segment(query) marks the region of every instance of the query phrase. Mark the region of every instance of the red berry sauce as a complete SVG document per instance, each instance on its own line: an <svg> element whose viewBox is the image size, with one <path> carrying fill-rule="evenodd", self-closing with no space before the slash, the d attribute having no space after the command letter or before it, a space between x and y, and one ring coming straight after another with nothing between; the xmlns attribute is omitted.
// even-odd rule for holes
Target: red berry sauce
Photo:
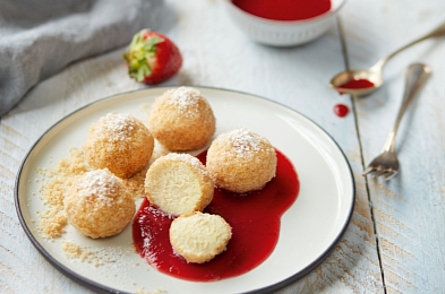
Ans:
<svg viewBox="0 0 445 294"><path fill-rule="evenodd" d="M201 264L188 263L182 258L174 253L169 240L169 228L173 219L150 205L147 199L145 198L133 221L133 239L136 250L149 264L161 272L180 279L205 282L219 280L244 274L262 263L272 252L277 244L280 231L280 219L282 215L296 200L299 190L299 182L297 174L291 162L280 152L276 151L278 161L276 175L262 190L243 194L238 194L215 188L213 200L205 210L205 212L222 216L232 227L232 237L225 251L207 263ZM205 164L206 151L197 156Z"/></svg>
<svg viewBox="0 0 445 294"><path fill-rule="evenodd" d="M345 83L340 86L341 88L352 89L362 89L374 87L374 83L366 79L351 79L351 80Z"/></svg>
<svg viewBox="0 0 445 294"><path fill-rule="evenodd" d="M334 113L339 117L345 117L349 112L349 107L343 104L336 104L334 107Z"/></svg>
<svg viewBox="0 0 445 294"><path fill-rule="evenodd" d="M331 9L331 0L232 0L233 4L241 9L253 15L264 18L275 20L283 20L288 21L309 19L323 14L327 12Z"/></svg>

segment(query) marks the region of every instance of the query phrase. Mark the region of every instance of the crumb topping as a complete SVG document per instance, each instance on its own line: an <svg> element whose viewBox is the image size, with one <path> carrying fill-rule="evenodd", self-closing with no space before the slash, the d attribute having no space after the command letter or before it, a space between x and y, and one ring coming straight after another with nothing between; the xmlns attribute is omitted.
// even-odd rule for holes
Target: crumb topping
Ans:
<svg viewBox="0 0 445 294"><path fill-rule="evenodd" d="M131 115L122 113L109 113L102 118L101 117L96 125L97 129L95 130L95 134L99 137L103 137L105 136L107 140L112 141L123 141L128 140L132 132L135 128L135 120Z"/></svg>
<svg viewBox="0 0 445 294"><path fill-rule="evenodd" d="M80 245L71 241L63 240L61 246L62 249L68 259L79 260L79 261L89 263L97 267L108 265L114 265L118 267L123 265L126 261L126 257L131 253L131 249L127 248L117 247L111 247L91 248L87 246Z"/></svg>
<svg viewBox="0 0 445 294"><path fill-rule="evenodd" d="M62 158L53 169L45 168L39 168L35 171L41 176L42 184L39 188L40 197L43 203L47 206L45 210L41 212L36 212L40 219L40 223L36 226L44 239L55 239L61 237L65 232L65 227L67 223L67 217L64 210L64 206L63 202L67 194L67 190L78 182L78 178L84 175L90 170L85 161L84 151L76 148L70 149L70 156L66 158ZM143 170L131 178L122 180L118 179L122 184L125 190L136 200L144 195L144 188L145 170ZM112 202L104 202L105 205Z"/></svg>
<svg viewBox="0 0 445 294"><path fill-rule="evenodd" d="M43 168L39 168L35 171L42 177L43 184L39 187L40 197L46 208L43 212L37 212L37 214L41 220L37 227L43 238L48 239L54 239L59 237L65 233L65 227L67 223L67 217L64 211L63 201L65 197L65 191L72 186L76 178L80 175L84 174L88 169L84 161L83 152L78 149L74 148L70 150L70 157L62 159L58 163L53 169Z"/></svg>
<svg viewBox="0 0 445 294"><path fill-rule="evenodd" d="M65 227L68 221L65 213L57 209L48 209L41 213L36 214L41 218L41 223L37 227L39 231L43 233L46 239L54 239L60 237L65 232Z"/></svg>

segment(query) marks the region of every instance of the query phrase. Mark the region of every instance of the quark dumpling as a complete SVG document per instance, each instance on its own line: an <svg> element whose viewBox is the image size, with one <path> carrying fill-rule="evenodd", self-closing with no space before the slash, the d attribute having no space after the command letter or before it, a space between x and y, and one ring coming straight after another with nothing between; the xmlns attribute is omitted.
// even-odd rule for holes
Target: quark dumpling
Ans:
<svg viewBox="0 0 445 294"><path fill-rule="evenodd" d="M171 215L179 215L185 213L196 211L201 211L213 200L214 184L213 180L208 173L205 167L197 158L187 154L170 153L157 159L150 167L147 172L145 182L145 190L146 196L150 203L165 212Z"/></svg>
<svg viewBox="0 0 445 294"><path fill-rule="evenodd" d="M124 178L129 178L146 167L152 155L154 146L154 139L150 132L144 124L129 114L117 113L109 113L101 118L95 123L91 125L84 147L86 159L89 165L96 169L108 168L113 173L119 177Z"/></svg>
<svg viewBox="0 0 445 294"><path fill-rule="evenodd" d="M169 231L170 241L175 252L184 258L187 262L196 263L203 263L212 259L217 255L225 251L227 245L232 236L231 227L221 216L198 212L185 214L175 219L172 223Z"/></svg>
<svg viewBox="0 0 445 294"><path fill-rule="evenodd" d="M207 152L206 165L207 169L213 177L216 185L221 188L238 193L244 193L249 191L262 189L275 175L277 160L275 150L269 141L264 137L252 131L243 128L239 128L219 135L213 142Z"/></svg>
<svg viewBox="0 0 445 294"><path fill-rule="evenodd" d="M128 224L131 220L135 212L135 204L133 198L125 190L122 184L122 180L114 175L106 169L101 169L88 172L79 177L75 183L68 189L67 194L64 199L64 204L69 223L81 233L94 239L107 237L115 235L121 232Z"/></svg>
<svg viewBox="0 0 445 294"><path fill-rule="evenodd" d="M209 142L215 131L215 127L216 121L212 110L208 102L197 89L186 87L180 87L180 88L168 90L161 96L157 98L151 108L149 119L149 127L154 137L167 149L176 151L196 149L202 147Z"/></svg>

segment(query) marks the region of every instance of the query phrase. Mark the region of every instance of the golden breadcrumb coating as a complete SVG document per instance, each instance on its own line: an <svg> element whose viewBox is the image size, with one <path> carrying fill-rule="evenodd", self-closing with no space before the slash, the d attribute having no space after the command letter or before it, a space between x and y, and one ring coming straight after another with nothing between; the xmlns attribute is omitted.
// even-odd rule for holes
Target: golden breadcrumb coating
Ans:
<svg viewBox="0 0 445 294"><path fill-rule="evenodd" d="M96 169L108 168L113 173L119 177L124 178L129 178L146 167L152 155L154 146L154 139L150 132L144 124L129 114L115 113L109 113L101 118L95 123L91 125L84 147L85 155L87 161L89 165Z"/></svg>
<svg viewBox="0 0 445 294"><path fill-rule="evenodd" d="M121 180L106 169L89 171L79 177L75 183L68 189L66 197L64 199L64 204L69 223L81 233L94 239L107 237L115 235L121 232L128 224L131 220L135 212L135 204L131 195L125 191Z"/></svg>
<svg viewBox="0 0 445 294"><path fill-rule="evenodd" d="M216 121L212 110L208 102L197 89L186 87L180 87L180 88L168 90L164 94L157 98L151 108L149 119L149 127L155 139L159 141L165 148L176 151L197 149L206 145L214 134Z"/></svg>
<svg viewBox="0 0 445 294"><path fill-rule="evenodd" d="M244 193L249 191L262 189L275 175L277 161L275 149L267 139L260 135L244 128L238 128L236 129L219 135L212 143L207 153L206 164L207 169L213 177L216 185L221 188L238 193Z"/></svg>
<svg viewBox="0 0 445 294"><path fill-rule="evenodd" d="M147 172L145 182L145 190L147 198L151 204L171 215L178 215L189 212L197 211L201 211L213 200L214 183L204 166L197 158L187 154L170 153L157 159L150 167Z"/></svg>
<svg viewBox="0 0 445 294"><path fill-rule="evenodd" d="M187 262L196 263L203 263L212 259L217 255L224 252L232 235L231 227L221 216L198 212L193 213L185 214L175 219L172 223L169 231L170 241L175 252L184 258Z"/></svg>

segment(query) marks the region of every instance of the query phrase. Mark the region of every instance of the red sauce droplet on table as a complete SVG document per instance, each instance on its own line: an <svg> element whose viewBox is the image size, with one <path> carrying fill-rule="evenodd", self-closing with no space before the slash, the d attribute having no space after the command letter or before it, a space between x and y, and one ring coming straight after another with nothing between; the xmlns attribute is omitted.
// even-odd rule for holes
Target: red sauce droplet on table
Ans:
<svg viewBox="0 0 445 294"><path fill-rule="evenodd" d="M340 117L345 117L349 112L349 107L343 104L338 104L334 106L334 111L336 115Z"/></svg>
<svg viewBox="0 0 445 294"><path fill-rule="evenodd" d="M331 0L232 0L233 4L241 9L253 15L264 18L276 20L287 20L291 21L296 20L301 20L315 17L323 14L327 12L331 9Z"/></svg>
<svg viewBox="0 0 445 294"><path fill-rule="evenodd" d="M215 188L213 200L205 210L205 212L222 216L232 227L232 237L225 251L207 263L201 264L188 263L182 258L173 252L169 239L169 229L173 218L152 207L146 198L144 200L135 217L132 225L133 233L133 239L136 250L148 263L161 272L177 278L194 281L206 282L219 280L240 275L249 271L263 262L272 252L277 244L280 231L280 219L282 215L296 200L299 190L299 182L297 174L291 162L280 152L276 151L278 161L276 175L263 189L245 194L238 194ZM197 156L205 164L206 151Z"/></svg>

